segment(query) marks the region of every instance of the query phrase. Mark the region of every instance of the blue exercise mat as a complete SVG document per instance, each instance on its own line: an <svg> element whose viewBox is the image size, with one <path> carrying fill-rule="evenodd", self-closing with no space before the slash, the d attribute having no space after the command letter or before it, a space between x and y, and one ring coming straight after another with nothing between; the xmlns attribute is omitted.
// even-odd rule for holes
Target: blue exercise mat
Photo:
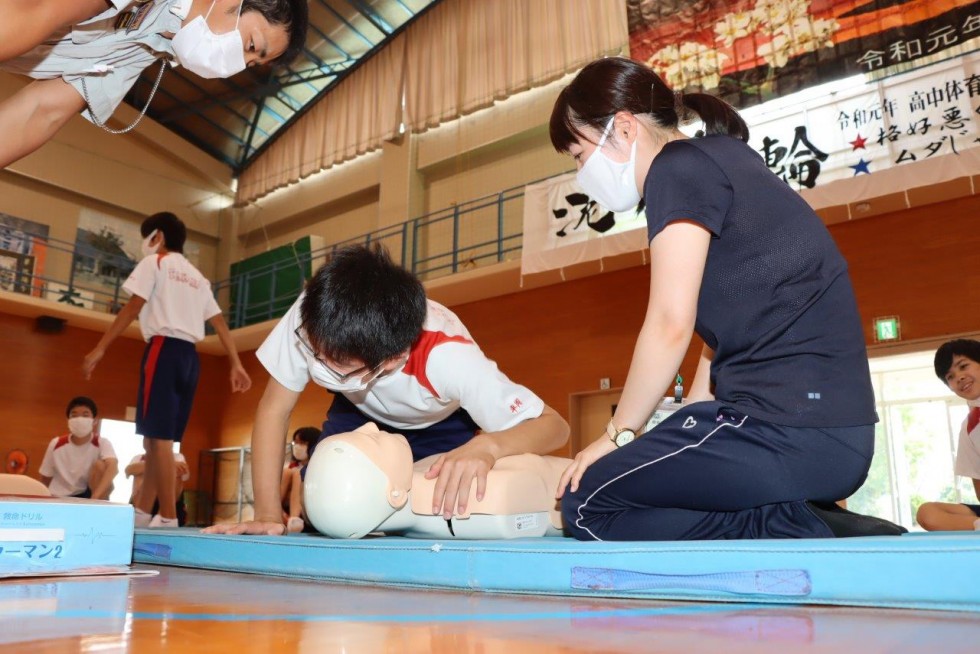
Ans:
<svg viewBox="0 0 980 654"><path fill-rule="evenodd" d="M305 535L280 537L207 535L191 529L136 530L134 558L137 562L332 581L343 583L509 593L765 603L826 604L970 611L980 611L980 533L935 533L924 536L876 537L842 539L666 542L579 542L561 537L498 541L436 541L390 537L348 541Z"/></svg>

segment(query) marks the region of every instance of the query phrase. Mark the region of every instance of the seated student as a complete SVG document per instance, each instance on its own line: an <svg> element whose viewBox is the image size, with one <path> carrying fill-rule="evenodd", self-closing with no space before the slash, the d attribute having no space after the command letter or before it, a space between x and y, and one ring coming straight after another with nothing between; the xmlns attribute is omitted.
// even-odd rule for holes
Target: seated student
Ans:
<svg viewBox="0 0 980 654"><path fill-rule="evenodd" d="M0 69L36 80L0 104L0 169L43 146L72 117L82 111L85 118L103 127L144 69L163 59L159 75L163 74L166 61L175 62L196 75L205 78L228 78L250 66L290 61L304 46L307 26L307 0L157 0L153 2L115 0L98 15L55 31L46 41L19 56L0 63ZM77 20L92 11L91 0L61 1L76 7L62 12Z"/></svg>
<svg viewBox="0 0 980 654"><path fill-rule="evenodd" d="M53 496L61 497L75 497L107 500L112 489L112 482L118 470L118 462L111 443L98 435L97 405L92 399L79 395L69 402L66 409L69 433L51 440L39 470L41 481L48 486Z"/></svg>
<svg viewBox="0 0 980 654"><path fill-rule="evenodd" d="M425 474L436 455L413 463L410 446L404 436L382 432L371 422L348 433L335 434L323 440L310 459L305 477L305 495L308 517L318 531L333 538L358 538L375 531L411 537L433 538L493 539L558 535L562 533L561 516L557 509L554 493L563 472L571 463L570 459L530 454L513 455L499 458L489 472L485 497L478 499L471 492L467 512L448 520L430 511L436 483Z"/></svg>
<svg viewBox="0 0 980 654"><path fill-rule="evenodd" d="M276 491L281 472L286 425L304 387L311 380L335 394L323 427L323 437L352 431L367 422L374 422L383 430L407 437L415 461L438 453L425 477L437 480L430 510L447 518L465 512L473 483L479 500L485 493L488 472L500 457L524 453L544 454L562 446L568 439L568 424L530 390L511 381L487 358L454 313L427 298L421 282L413 274L392 262L385 249L357 246L340 249L318 272L256 353L271 376L257 410L252 437L252 465L256 520L236 525L216 525L207 530L212 533L284 534L285 530Z"/></svg>
<svg viewBox="0 0 980 654"><path fill-rule="evenodd" d="M182 453L174 452L175 472L175 493L178 524L182 526L186 521L186 511L183 500L184 483L189 480L190 474L186 459ZM135 455L124 470L126 477L132 477L132 489L129 503L135 506L139 505L146 464L146 452ZM159 500L155 497L151 513L156 514L159 508Z"/></svg>
<svg viewBox="0 0 980 654"><path fill-rule="evenodd" d="M301 472L307 461L320 436L320 429L313 427L301 427L294 432L290 445L290 458L284 465L280 488L280 497L288 533L302 532L306 526L303 520L303 484L301 476Z"/></svg>
<svg viewBox="0 0 980 654"><path fill-rule="evenodd" d="M945 343L937 350L934 361L935 372L957 396L965 400L970 408L968 415L961 428L954 471L955 475L971 477L975 493L980 500L980 341L965 339L957 339ZM933 531L980 530L980 504L929 502L921 505L917 512L916 521L926 530Z"/></svg>

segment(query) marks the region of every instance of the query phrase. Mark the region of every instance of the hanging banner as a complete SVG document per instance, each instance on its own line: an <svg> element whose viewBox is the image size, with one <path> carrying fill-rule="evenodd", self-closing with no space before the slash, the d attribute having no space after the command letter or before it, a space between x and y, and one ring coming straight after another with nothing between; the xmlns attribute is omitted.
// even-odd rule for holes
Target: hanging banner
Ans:
<svg viewBox="0 0 980 654"><path fill-rule="evenodd" d="M815 85L858 74L869 74L878 78L962 55L980 47L980 2L964 0L760 0L627 0L631 57L654 68L675 89L711 91L737 107L747 107Z"/></svg>
<svg viewBox="0 0 980 654"><path fill-rule="evenodd" d="M750 145L761 155L769 168L803 196L815 209L847 203L980 173L980 128L980 54L976 53L869 84L860 76L814 88L741 111L750 127Z"/></svg>
<svg viewBox="0 0 980 654"><path fill-rule="evenodd" d="M522 274L552 270L646 248L646 220L644 214L635 210L617 213L604 209L582 191L573 172L525 187L524 206L524 224L522 258Z"/></svg>
<svg viewBox="0 0 980 654"><path fill-rule="evenodd" d="M818 86L741 111L750 129L750 146L762 157L768 168L804 197L814 209L843 205L980 173L980 52L874 82L859 76ZM580 190L572 173L525 187L522 273L530 274L647 248L645 216L634 211L613 214L599 206ZM696 124L683 128L690 135L702 126Z"/></svg>

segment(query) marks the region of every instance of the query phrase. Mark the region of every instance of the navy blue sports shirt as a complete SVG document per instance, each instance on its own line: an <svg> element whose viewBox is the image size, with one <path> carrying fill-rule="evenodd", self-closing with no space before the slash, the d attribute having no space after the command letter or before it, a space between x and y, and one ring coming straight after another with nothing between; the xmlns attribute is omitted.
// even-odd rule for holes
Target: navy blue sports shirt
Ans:
<svg viewBox="0 0 980 654"><path fill-rule="evenodd" d="M674 220L696 221L712 234L699 298L695 330L716 353L710 370L715 397L755 418L779 425L805 427L843 427L871 424L877 421L863 332L845 261L819 217L796 192L767 168L761 156L743 142L728 135L670 141L654 159L643 186L650 241Z"/></svg>

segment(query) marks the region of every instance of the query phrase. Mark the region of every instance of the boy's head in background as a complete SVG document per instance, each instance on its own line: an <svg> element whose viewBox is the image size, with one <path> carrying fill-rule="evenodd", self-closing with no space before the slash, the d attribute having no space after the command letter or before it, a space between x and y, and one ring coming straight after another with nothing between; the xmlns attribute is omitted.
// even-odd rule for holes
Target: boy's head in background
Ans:
<svg viewBox="0 0 980 654"><path fill-rule="evenodd" d="M936 374L957 396L968 401L980 399L980 341L968 339L957 339L946 342L938 348L934 360L934 366Z"/></svg>

